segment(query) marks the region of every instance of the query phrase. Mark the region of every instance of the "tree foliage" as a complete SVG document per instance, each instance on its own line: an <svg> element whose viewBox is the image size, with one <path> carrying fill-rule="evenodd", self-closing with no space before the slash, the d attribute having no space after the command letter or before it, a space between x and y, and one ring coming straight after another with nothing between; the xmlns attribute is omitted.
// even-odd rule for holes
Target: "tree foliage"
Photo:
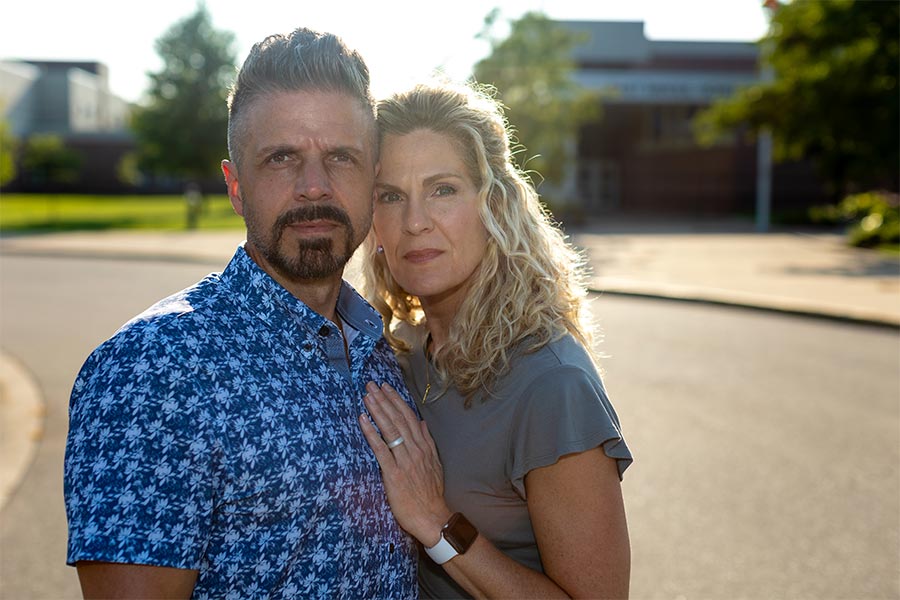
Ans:
<svg viewBox="0 0 900 600"><path fill-rule="evenodd" d="M900 244L900 195L879 191L871 191L847 196L839 204L815 207L810 211L814 222L842 223L848 226L847 234L849 243L855 246L872 247Z"/></svg>
<svg viewBox="0 0 900 600"><path fill-rule="evenodd" d="M61 184L72 183L78 180L81 166L81 158L77 153L66 147L64 141L60 136L52 134L34 134L28 138L24 146L22 158L22 167L36 183L50 183Z"/></svg>
<svg viewBox="0 0 900 600"><path fill-rule="evenodd" d="M3 185L14 179L16 175L16 164L15 160L17 141L11 130L8 121L4 119L0 119L0 185Z"/></svg>
<svg viewBox="0 0 900 600"><path fill-rule="evenodd" d="M218 174L220 161L227 156L226 130L227 126L227 94L235 72L234 34L215 30L206 7L200 3L195 13L176 23L156 42L156 50L164 62L162 70L148 75L151 81L147 106L137 108L133 116L132 127L138 139L138 160L140 168L148 172L192 179L203 179Z"/></svg>
<svg viewBox="0 0 900 600"><path fill-rule="evenodd" d="M824 178L832 184L834 195L841 197L849 190L874 186L896 188L899 162L898 77L900 70L900 3L859 0L795 0L788 4L775 5L769 33L759 42L773 73L773 78L742 90L732 97L717 103L699 117L696 125L702 139L709 140L723 131L746 123L753 132L769 127L773 135L776 159L810 158L817 164Z"/></svg>
<svg viewBox="0 0 900 600"><path fill-rule="evenodd" d="M539 12L529 12L517 20L510 21L510 33L503 39L493 34L499 14L496 9L485 17L485 26L479 38L489 41L491 48L490 54L475 65L474 76L479 83L490 84L497 88L499 98L506 107L506 116L515 129L518 142L526 149L517 153L516 157L522 170L535 171L549 182L561 183L568 163L574 160L574 142L579 124L599 116L599 98L582 87L572 77L575 67L572 50L582 39Z"/></svg>

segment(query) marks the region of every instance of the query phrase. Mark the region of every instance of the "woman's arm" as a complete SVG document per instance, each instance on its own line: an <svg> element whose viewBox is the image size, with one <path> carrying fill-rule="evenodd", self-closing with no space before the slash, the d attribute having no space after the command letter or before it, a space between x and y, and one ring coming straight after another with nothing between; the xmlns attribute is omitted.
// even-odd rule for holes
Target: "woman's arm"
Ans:
<svg viewBox="0 0 900 600"><path fill-rule="evenodd" d="M624 509L616 464L598 448L564 457L554 465L532 470L525 479L529 511L546 574L529 569L506 556L481 534L466 553L455 557L443 565L449 575L475 597L576 597L607 598L626 597L628 593L630 554ZM388 385L382 390L370 383L366 405L383 435L382 439L364 414L360 419L361 427L381 466L389 502L399 524L428 548L440 540L440 530L452 513L443 498L443 473L434 444L424 425ZM405 442L389 450L386 443L403 435Z"/></svg>
<svg viewBox="0 0 900 600"><path fill-rule="evenodd" d="M545 572L573 597L612 598L626 598L629 592L630 570L630 546L623 499L616 460L608 457L600 447L565 456L553 465L532 470L525 479L529 510Z"/></svg>
<svg viewBox="0 0 900 600"><path fill-rule="evenodd" d="M198 571L174 568L132 564L121 564L85 561L79 561L76 565L84 599L143 599L167 599L190 598L198 576Z"/></svg>
<svg viewBox="0 0 900 600"><path fill-rule="evenodd" d="M447 572L474 596L487 598L512 597L628 598L630 576L630 547L616 462L605 455L600 448L562 457L556 464L530 471L525 480L529 511L545 572L541 574L512 561L481 536L467 553L453 559L444 565Z"/></svg>

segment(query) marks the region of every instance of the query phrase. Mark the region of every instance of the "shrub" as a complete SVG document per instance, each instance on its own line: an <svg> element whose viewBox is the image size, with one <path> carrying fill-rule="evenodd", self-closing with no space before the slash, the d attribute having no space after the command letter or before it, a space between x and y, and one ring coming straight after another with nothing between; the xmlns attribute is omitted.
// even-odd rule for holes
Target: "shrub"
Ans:
<svg viewBox="0 0 900 600"><path fill-rule="evenodd" d="M838 204L813 208L810 213L813 220L819 222L844 223L848 225L848 240L851 245L863 247L874 247L882 245L900 243L900 195L882 191L871 191L848 196Z"/></svg>

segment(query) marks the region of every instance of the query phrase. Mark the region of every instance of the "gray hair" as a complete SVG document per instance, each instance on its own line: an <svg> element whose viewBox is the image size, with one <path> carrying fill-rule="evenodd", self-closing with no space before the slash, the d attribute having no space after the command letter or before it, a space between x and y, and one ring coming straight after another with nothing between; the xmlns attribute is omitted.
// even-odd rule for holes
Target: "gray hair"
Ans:
<svg viewBox="0 0 900 600"><path fill-rule="evenodd" d="M336 35L299 27L288 35L279 34L271 35L253 46L240 71L228 97L229 118L228 129L228 149L230 158L239 168L241 156L242 117L251 103L258 97L275 92L310 91L337 92L356 98L367 111L372 113L374 122L375 104L370 91L370 77L368 68L358 51L351 49Z"/></svg>

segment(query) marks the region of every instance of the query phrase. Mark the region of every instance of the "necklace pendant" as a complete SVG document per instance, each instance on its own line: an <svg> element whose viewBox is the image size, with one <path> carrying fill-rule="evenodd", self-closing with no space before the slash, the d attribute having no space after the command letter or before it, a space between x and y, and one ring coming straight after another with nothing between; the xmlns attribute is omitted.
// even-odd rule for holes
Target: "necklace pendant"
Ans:
<svg viewBox="0 0 900 600"><path fill-rule="evenodd" d="M430 382L426 384L426 386L421 402L424 405L426 401L428 395L430 391L431 386Z"/></svg>

